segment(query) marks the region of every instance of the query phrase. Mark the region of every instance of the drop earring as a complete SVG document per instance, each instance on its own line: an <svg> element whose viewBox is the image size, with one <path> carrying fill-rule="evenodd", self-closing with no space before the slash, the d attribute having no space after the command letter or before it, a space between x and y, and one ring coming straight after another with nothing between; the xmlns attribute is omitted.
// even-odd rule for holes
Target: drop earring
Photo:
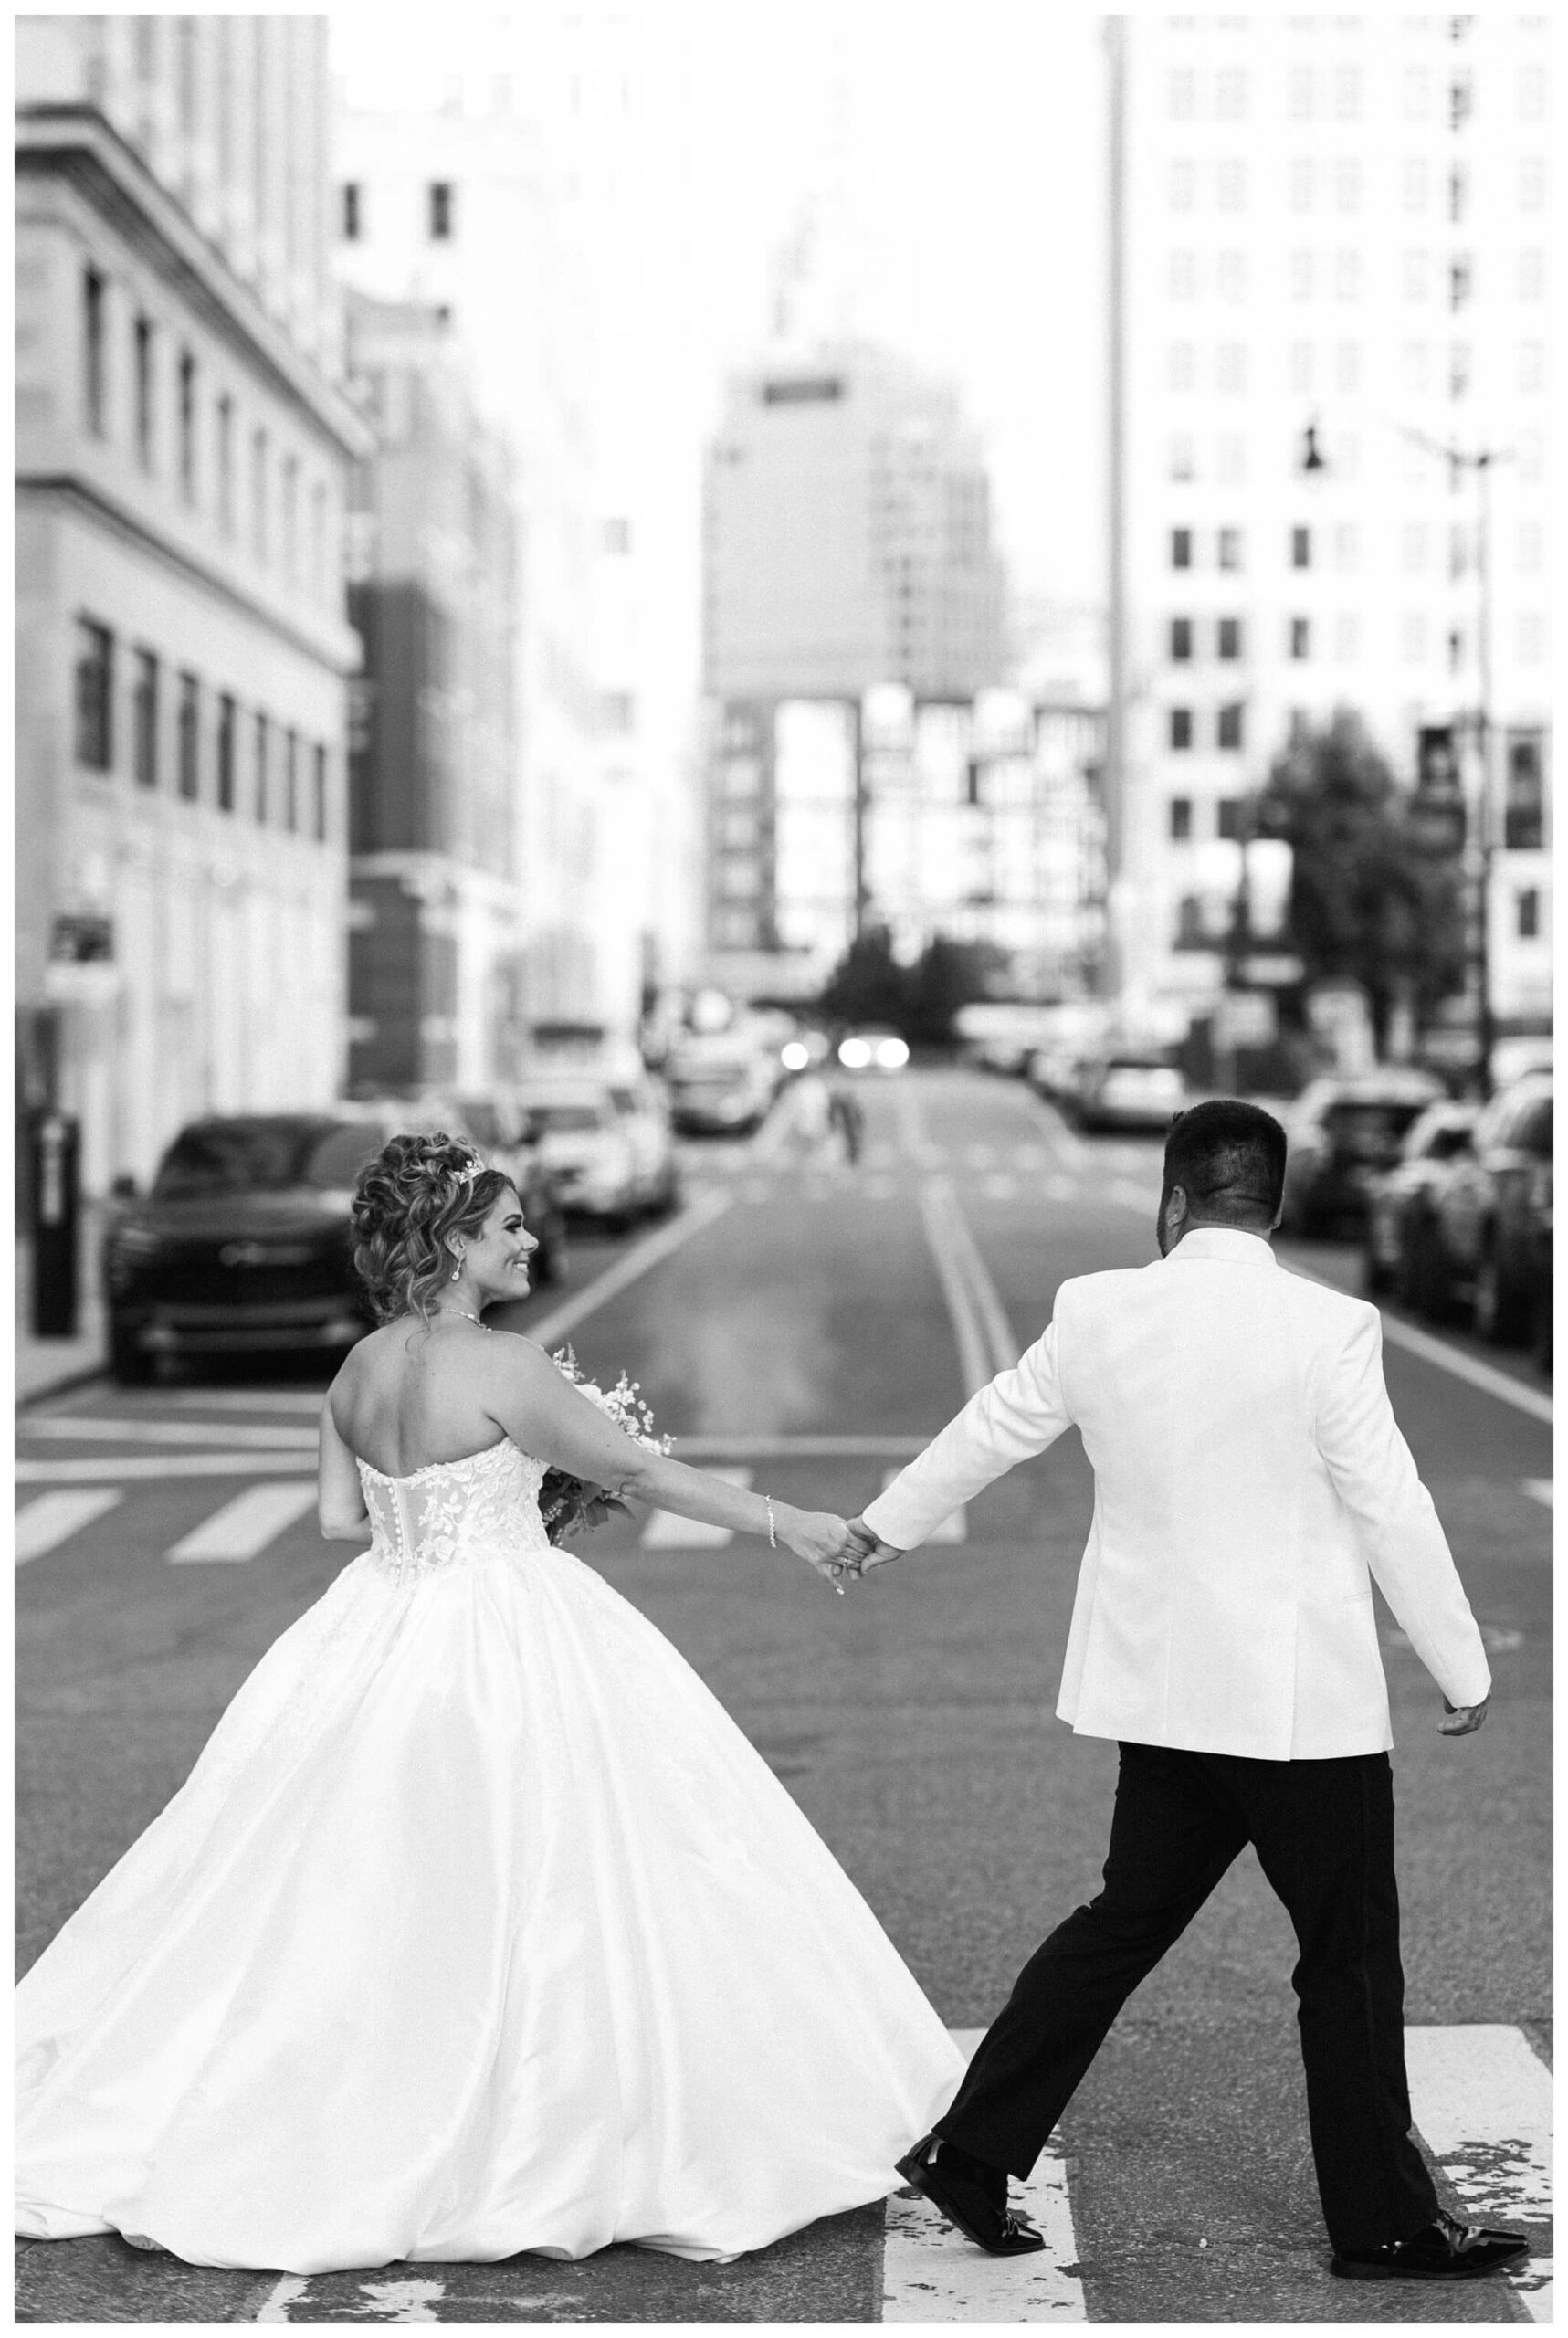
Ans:
<svg viewBox="0 0 1568 2338"><path fill-rule="evenodd" d="M449 1280L455 1283L460 1280L462 1269L462 1263L459 1259L454 1267Z"/></svg>

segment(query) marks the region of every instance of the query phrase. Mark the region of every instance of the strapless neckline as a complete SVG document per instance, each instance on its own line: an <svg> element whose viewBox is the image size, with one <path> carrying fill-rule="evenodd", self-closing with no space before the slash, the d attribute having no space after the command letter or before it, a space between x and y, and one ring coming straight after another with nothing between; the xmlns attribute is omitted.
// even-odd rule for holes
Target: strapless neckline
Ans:
<svg viewBox="0 0 1568 2338"><path fill-rule="evenodd" d="M385 1473L359 1455L355 1457L358 1468L388 1485L409 1485L436 1473L464 1469L492 1455L508 1449L521 1454L521 1449L510 1436L504 1434L490 1445L463 1456L423 1465L412 1471L404 1473Z"/></svg>

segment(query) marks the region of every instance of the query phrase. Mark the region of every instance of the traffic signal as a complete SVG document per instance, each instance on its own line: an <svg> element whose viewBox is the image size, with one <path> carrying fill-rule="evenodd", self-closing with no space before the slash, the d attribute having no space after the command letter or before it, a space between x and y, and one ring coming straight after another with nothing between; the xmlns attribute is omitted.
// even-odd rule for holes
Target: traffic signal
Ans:
<svg viewBox="0 0 1568 2338"><path fill-rule="evenodd" d="M1407 818L1418 843L1436 856L1460 853L1465 848L1467 827L1457 742L1453 724L1424 726L1417 731L1415 792L1407 809Z"/></svg>

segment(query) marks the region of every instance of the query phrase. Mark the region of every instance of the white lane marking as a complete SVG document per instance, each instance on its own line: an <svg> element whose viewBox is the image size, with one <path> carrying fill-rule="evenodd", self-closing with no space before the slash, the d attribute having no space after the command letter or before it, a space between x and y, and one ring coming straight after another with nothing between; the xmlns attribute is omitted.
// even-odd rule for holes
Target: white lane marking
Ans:
<svg viewBox="0 0 1568 2338"><path fill-rule="evenodd" d="M643 1548L678 1548L686 1549L723 1546L731 1542L736 1530L685 1518L669 1511L655 1511L647 1521L640 1539ZM754 1473L750 1467L714 1468L710 1473L744 1490L750 1487Z"/></svg>
<svg viewBox="0 0 1568 2338"><path fill-rule="evenodd" d="M366 2303L347 2308L347 2316L355 2322L435 2323L440 2319L434 2308L447 2297L446 2282L438 2280L416 2279L398 2281L361 2281L356 2286ZM254 2318L257 2322L287 2322L294 2319L289 2308L308 2301L312 2278L289 2275L279 2280ZM542 2300L523 2292L523 2297L509 2300L466 2300L469 2302L525 2303L530 2312L542 2303L568 2301Z"/></svg>
<svg viewBox="0 0 1568 2338"><path fill-rule="evenodd" d="M1552 1398L1510 1375L1386 1311L1382 1310L1382 1333L1385 1343L1399 1347L1550 1426L1554 1420ZM1342 1285L1296 1259L1280 1259L1280 1265L1326 1288L1342 1291Z"/></svg>
<svg viewBox="0 0 1568 2338"><path fill-rule="evenodd" d="M1069 1126L1059 1111L1030 1089L1024 1089L1022 1095L1031 1114L1044 1128L1052 1157L1074 1166L1081 1164L1089 1157L1089 1148Z"/></svg>
<svg viewBox="0 0 1568 2338"><path fill-rule="evenodd" d="M193 1447L204 1445L315 1451L318 1444L318 1428L281 1424L270 1427L209 1422L60 1416L32 1416L17 1423L17 1437L54 1441L115 1442Z"/></svg>
<svg viewBox="0 0 1568 2338"><path fill-rule="evenodd" d="M1550 1479L1528 1479L1522 1481L1522 1489L1527 1495L1550 1509L1554 1508L1554 1481Z"/></svg>
<svg viewBox="0 0 1568 2338"><path fill-rule="evenodd" d="M164 1553L170 1564L244 1563L256 1556L315 1504L316 1488L310 1481L281 1481L251 1486L226 1501Z"/></svg>
<svg viewBox="0 0 1568 2338"><path fill-rule="evenodd" d="M176 1452L16 1461L11 1473L18 1483L79 1484L199 1477L315 1475L315 1457L302 1452L295 1461L289 1451L275 1448L268 1451Z"/></svg>
<svg viewBox="0 0 1568 2338"><path fill-rule="evenodd" d="M732 1205L730 1194L715 1191L694 1201L664 1227L635 1244L590 1284L547 1314L523 1326L522 1335L546 1349L713 1223Z"/></svg>
<svg viewBox="0 0 1568 2338"><path fill-rule="evenodd" d="M998 1293L955 1195L949 1187L938 1197L945 1200L945 1238L954 1264L966 1285L989 1356L988 1379L1016 1363L1020 1350Z"/></svg>
<svg viewBox="0 0 1568 2338"><path fill-rule="evenodd" d="M1415 2126L1455 2188L1464 2217L1489 2224L1549 2223L1552 2215L1552 2076L1519 2027L1510 2025L1412 2027L1405 2031L1406 2062ZM1506 2277L1531 2321L1545 2322L1552 2320L1552 2266L1551 2257L1531 2257L1517 2274Z"/></svg>
<svg viewBox="0 0 1568 2338"><path fill-rule="evenodd" d="M1008 2259L991 2259L961 2237L929 2204L916 2196L895 2196L887 2203L880 2321L904 2324L1088 2322L1089 2315L1077 2256L1066 2165L1053 2143L1047 2145L1027 2183L1013 2186L1016 2198L1040 2228L1047 2245L1037 2255ZM977 2030L951 2032L963 2053L972 2055L983 2033Z"/></svg>
<svg viewBox="0 0 1568 2338"><path fill-rule="evenodd" d="M966 1542L966 1509L961 1506L924 1536L925 1543L957 1543ZM885 1493L901 1473L901 1469L894 1468L884 1471L880 1491Z"/></svg>
<svg viewBox="0 0 1568 2338"><path fill-rule="evenodd" d="M950 1316L958 1351L960 1374L966 1398L986 1385L995 1374L970 1286L959 1265L952 1236L956 1215L946 1185L929 1179L920 1187L920 1206L922 1223Z"/></svg>
<svg viewBox="0 0 1568 2338"><path fill-rule="evenodd" d="M46 1554L117 1505L122 1498L118 1489L108 1488L93 1491L46 1493L36 1497L16 1512L15 1523L15 1563L18 1567Z"/></svg>
<svg viewBox="0 0 1568 2338"><path fill-rule="evenodd" d="M160 1392L156 1406L161 1414L172 1406L198 1411L302 1413L319 1416L322 1401L321 1392L266 1390L248 1391L184 1389Z"/></svg>

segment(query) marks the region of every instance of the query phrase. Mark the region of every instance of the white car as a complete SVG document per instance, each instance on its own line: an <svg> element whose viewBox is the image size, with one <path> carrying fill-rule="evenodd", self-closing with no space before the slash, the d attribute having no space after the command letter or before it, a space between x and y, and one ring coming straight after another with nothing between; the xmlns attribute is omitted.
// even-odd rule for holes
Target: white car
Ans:
<svg viewBox="0 0 1568 2338"><path fill-rule="evenodd" d="M664 1090L645 1072L641 1071L606 1080L607 1092L620 1118L621 1130L632 1146L638 1176L639 1206L649 1213L671 1210L679 1201L679 1181L670 1110Z"/></svg>
<svg viewBox="0 0 1568 2338"><path fill-rule="evenodd" d="M538 1141L542 1159L552 1177L564 1210L619 1226L630 1221L642 1206L642 1185L636 1147L604 1079L557 1075L520 1083L515 1094Z"/></svg>

